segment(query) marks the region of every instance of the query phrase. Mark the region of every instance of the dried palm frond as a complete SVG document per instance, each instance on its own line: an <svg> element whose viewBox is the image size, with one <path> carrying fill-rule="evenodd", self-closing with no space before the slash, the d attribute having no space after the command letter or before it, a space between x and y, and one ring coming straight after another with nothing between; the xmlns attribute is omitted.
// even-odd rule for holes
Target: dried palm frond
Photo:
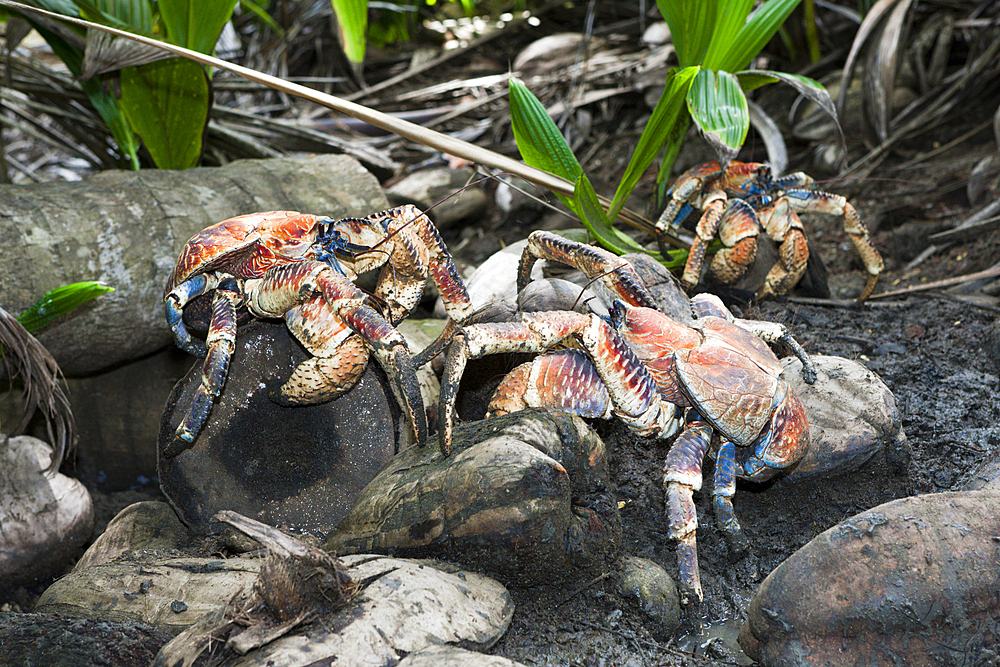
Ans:
<svg viewBox="0 0 1000 667"><path fill-rule="evenodd" d="M58 470L65 456L73 449L76 441L75 424L68 399L61 384L62 374L55 360L45 347L20 324L14 316L0 307L0 363L7 379L11 382L19 377L23 385L24 408L21 420L11 430L10 434L22 433L37 410L41 409L44 416L53 453L46 472Z"/></svg>
<svg viewBox="0 0 1000 667"><path fill-rule="evenodd" d="M951 121L974 121L980 118L973 112L992 113L1000 98L1000 2L975 0L878 0L867 14L858 31L843 70L838 104L842 110L852 77L858 73L863 79L862 117L875 146L869 154L856 163L855 168L870 163L900 141L926 133ZM899 109L893 109L893 97L898 88L907 90L916 99Z"/></svg>

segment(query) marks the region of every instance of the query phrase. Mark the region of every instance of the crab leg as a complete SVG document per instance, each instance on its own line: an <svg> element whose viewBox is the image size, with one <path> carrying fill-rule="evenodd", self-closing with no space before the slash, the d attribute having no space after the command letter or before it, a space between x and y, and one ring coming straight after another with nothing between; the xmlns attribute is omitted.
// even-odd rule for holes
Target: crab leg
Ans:
<svg viewBox="0 0 1000 667"><path fill-rule="evenodd" d="M689 290L699 282L707 248L717 233L725 246L716 253L710 265L710 273L719 281L729 284L734 283L744 274L755 258L760 226L752 207L743 200L728 200L723 192L716 192L704 203L705 211L696 228L696 232L681 279L682 285Z"/></svg>
<svg viewBox="0 0 1000 667"><path fill-rule="evenodd" d="M468 360L503 352L540 352L573 338L583 347L609 394L615 415L622 419L634 432L644 436L669 437L678 429L677 407L662 398L651 375L635 354L614 330L598 316L565 311L539 313L521 313L521 322L503 323L484 323L467 326L456 333L447 353L439 403L440 417L440 443L443 454L449 455L454 423L453 409L460 380Z"/></svg>
<svg viewBox="0 0 1000 667"><path fill-rule="evenodd" d="M809 257L809 250L802 224L788 197L780 197L771 205L762 209L757 212L758 219L769 235L778 245L778 260L765 277L763 285L758 293L758 298L771 298L787 293L799 282L806 270Z"/></svg>
<svg viewBox="0 0 1000 667"><path fill-rule="evenodd" d="M439 289L449 317L458 322L465 322L474 312L471 300L440 234L428 217L415 206L408 204L370 215L365 218L337 220L333 225L357 246L367 249L354 254L349 263L354 271L361 273L383 267L374 292L375 296L386 305L390 320L394 325L403 320L422 298L428 276Z"/></svg>
<svg viewBox="0 0 1000 667"><path fill-rule="evenodd" d="M694 602L700 603L703 598L698 565L696 540L697 514L692 494L702 487L702 461L711 441L712 427L706 422L697 419L688 424L672 445L666 458L664 469L664 482L667 499L667 517L670 536L677 542L676 550L680 582L679 589L682 605L688 605Z"/></svg>
<svg viewBox="0 0 1000 667"><path fill-rule="evenodd" d="M725 536L731 552L735 555L743 554L748 548L747 542L740 525L735 516L732 499L735 494L737 464L735 460L735 444L725 439L719 446L716 461L712 492L716 523Z"/></svg>
<svg viewBox="0 0 1000 667"><path fill-rule="evenodd" d="M175 437L164 449L163 455L167 458L172 458L191 447L196 436L206 421L214 401L219 395L225 382L230 361L235 348L236 328L236 308L240 299L235 280L229 279L221 282L215 291L213 299L213 312L206 340L207 346L207 354L204 362L201 382L195 392L191 405L175 432Z"/></svg>
<svg viewBox="0 0 1000 667"><path fill-rule="evenodd" d="M256 283L247 280L248 292L253 295L247 304L254 315L262 317L280 317L290 310L320 295L332 312L351 330L359 334L386 372L393 392L409 422L417 442L423 445L427 435L426 416L416 375L405 339L386 319L367 303L368 296L352 283L323 263L315 261L303 261L271 268Z"/></svg>
<svg viewBox="0 0 1000 667"><path fill-rule="evenodd" d="M630 305L659 309L657 303L628 262L601 248L577 243L555 234L543 231L536 231L529 235L528 244L523 253L519 264L517 285L519 291L523 290L530 280L531 270L538 258L561 262L580 270L589 278L602 280L606 286Z"/></svg>
<svg viewBox="0 0 1000 667"><path fill-rule="evenodd" d="M324 402L335 398L354 386L367 367L369 352L363 338L354 332L338 319L334 311L320 295L297 307L290 309L284 316L289 330L313 356L299 364L286 382L270 398L282 405L304 405Z"/></svg>
<svg viewBox="0 0 1000 667"><path fill-rule="evenodd" d="M547 407L589 418L609 419L614 415L613 406L609 394L593 364L583 351L573 349L567 349L540 356L519 366L505 376L504 380L497 387L489 404L487 417L512 413L531 407Z"/></svg>
<svg viewBox="0 0 1000 667"><path fill-rule="evenodd" d="M183 282L168 293L165 299L166 318L169 326L173 333L177 345L186 352L195 356L204 357L207 353L207 349L204 343L192 337L183 323L183 307L193 299L215 289L220 279L214 274L199 274Z"/></svg>
<svg viewBox="0 0 1000 667"><path fill-rule="evenodd" d="M868 230L861 217L853 206L843 196L815 190L796 189L785 192L793 209L799 212L817 212L844 216L844 230L849 236L869 275L859 300L864 301L871 295L880 274L885 266L880 254L870 239Z"/></svg>

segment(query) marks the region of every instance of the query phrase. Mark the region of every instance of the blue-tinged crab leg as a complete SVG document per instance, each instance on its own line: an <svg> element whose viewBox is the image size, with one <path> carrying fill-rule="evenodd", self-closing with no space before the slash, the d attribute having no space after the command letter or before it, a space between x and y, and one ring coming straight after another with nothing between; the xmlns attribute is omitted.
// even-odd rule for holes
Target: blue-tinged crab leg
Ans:
<svg viewBox="0 0 1000 667"><path fill-rule="evenodd" d="M678 586L682 605L701 602L703 598L698 565L696 540L697 514L693 498L694 491L700 490L702 483L702 463L711 441L712 427L706 422L697 419L688 424L672 445L666 458L664 470L664 481L667 499L667 518L670 536L677 542L676 550L680 582Z"/></svg>
<svg viewBox="0 0 1000 667"><path fill-rule="evenodd" d="M523 290L529 281L532 268L538 259L543 259L560 262L576 268L592 279L601 279L607 287L617 294L621 299L631 305L658 309L658 305L630 264L613 254L599 247L577 243L550 232L536 231L529 235L528 243L519 262L517 287L519 291Z"/></svg>
<svg viewBox="0 0 1000 667"><path fill-rule="evenodd" d="M218 277L214 274L199 274L183 282L166 295L165 303L166 318L169 326L173 333L177 345L186 352L195 356L204 357L207 353L206 344L192 337L185 326L183 320L183 307L193 299L215 289L219 281Z"/></svg>
<svg viewBox="0 0 1000 667"><path fill-rule="evenodd" d="M454 422L453 409L461 377L468 360L492 354L510 352L542 352L569 339L575 339L585 351L610 396L614 414L627 424L631 430L642 436L668 437L678 430L677 407L662 398L651 375L618 333L599 317L566 311L540 313L521 313L521 322L499 323L484 323L467 326L457 332L447 352L439 402L440 418L440 443L443 454L449 455Z"/></svg>
<svg viewBox="0 0 1000 667"><path fill-rule="evenodd" d="M219 395L225 382L230 361L235 348L236 328L236 309L240 299L236 280L223 280L216 289L213 298L211 324L206 338L207 353L203 366L201 381L195 392L191 405L175 432L175 438L164 448L163 455L167 458L171 458L190 448L208 417L214 401Z"/></svg>
<svg viewBox="0 0 1000 667"><path fill-rule="evenodd" d="M739 523L735 516L732 500L736 490L736 476L735 445L731 441L723 440L719 447L717 455L712 489L714 510L716 523L727 539L731 551L735 556L744 553L747 549L748 545Z"/></svg>

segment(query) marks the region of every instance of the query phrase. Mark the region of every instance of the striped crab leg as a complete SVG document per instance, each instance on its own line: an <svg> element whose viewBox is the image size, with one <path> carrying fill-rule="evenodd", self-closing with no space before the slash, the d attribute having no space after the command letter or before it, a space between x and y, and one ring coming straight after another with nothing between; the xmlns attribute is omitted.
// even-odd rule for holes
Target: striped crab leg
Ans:
<svg viewBox="0 0 1000 667"><path fill-rule="evenodd" d="M446 357L439 404L440 416L440 445L445 456L450 453L454 424L453 410L460 381L468 360L505 352L543 352L560 343L574 341L586 354L561 358L557 380L561 383L556 391L528 383L517 389L516 379L504 391L521 394L528 402L580 414L602 413L619 417L635 432L644 436L670 437L679 427L679 407L663 399L647 369L613 328L598 316L565 311L539 313L522 313L519 322L473 324L465 327L456 333ZM609 406L595 405L595 386L602 383L607 389ZM530 380L531 370L520 372L519 376ZM540 367L533 373L537 378L544 369Z"/></svg>

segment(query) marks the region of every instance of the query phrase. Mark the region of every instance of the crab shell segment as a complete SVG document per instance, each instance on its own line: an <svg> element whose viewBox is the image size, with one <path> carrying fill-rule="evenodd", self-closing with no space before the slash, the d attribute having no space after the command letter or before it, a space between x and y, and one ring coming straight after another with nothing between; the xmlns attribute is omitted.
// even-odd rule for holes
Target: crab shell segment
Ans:
<svg viewBox="0 0 1000 667"><path fill-rule="evenodd" d="M239 216L211 225L190 238L180 253L164 290L164 298L176 287L193 276L225 267L225 272L240 278L256 278L275 265L299 260L316 240L320 223L328 219L292 211L270 211Z"/></svg>

